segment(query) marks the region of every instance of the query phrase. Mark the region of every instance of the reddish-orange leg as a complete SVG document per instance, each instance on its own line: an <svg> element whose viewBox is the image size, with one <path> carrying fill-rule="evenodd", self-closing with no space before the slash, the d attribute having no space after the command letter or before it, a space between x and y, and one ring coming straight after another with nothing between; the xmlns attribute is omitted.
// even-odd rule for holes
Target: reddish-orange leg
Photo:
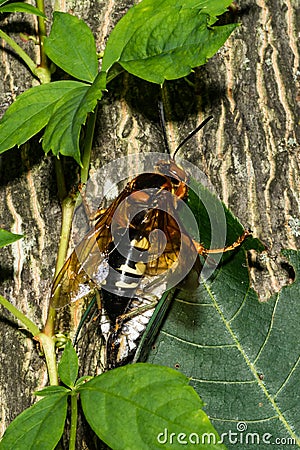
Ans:
<svg viewBox="0 0 300 450"><path fill-rule="evenodd" d="M200 255L205 256L209 254L214 254L227 252L233 250L241 245L246 238L252 234L249 230L245 230L241 236L232 244L223 248L211 249L207 249L201 244L200 244L193 240L195 246L197 251Z"/></svg>

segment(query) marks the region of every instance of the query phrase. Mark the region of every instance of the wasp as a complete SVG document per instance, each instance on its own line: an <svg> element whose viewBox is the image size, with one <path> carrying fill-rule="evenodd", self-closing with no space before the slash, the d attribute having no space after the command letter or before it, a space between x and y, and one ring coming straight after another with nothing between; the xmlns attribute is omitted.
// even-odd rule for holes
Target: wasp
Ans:
<svg viewBox="0 0 300 450"><path fill-rule="evenodd" d="M212 118L209 117L184 139L167 161L158 161L152 173L143 173L130 180L118 196L105 211L100 210L95 225L75 248L54 281L51 294L53 307L59 308L65 305L96 294L101 297L100 303L101 315L100 326L105 345L104 366L105 371L126 363L134 357L143 334L158 308L159 300L175 279L183 279L186 273L194 266L198 255L206 256L210 253L222 252L232 250L239 246L250 233L246 230L233 244L225 248L208 250L200 243L195 241L185 229L178 216L178 212L188 196L188 174L175 161L175 155L182 146ZM167 308L159 306L160 320ZM184 253L184 259L179 255Z"/></svg>

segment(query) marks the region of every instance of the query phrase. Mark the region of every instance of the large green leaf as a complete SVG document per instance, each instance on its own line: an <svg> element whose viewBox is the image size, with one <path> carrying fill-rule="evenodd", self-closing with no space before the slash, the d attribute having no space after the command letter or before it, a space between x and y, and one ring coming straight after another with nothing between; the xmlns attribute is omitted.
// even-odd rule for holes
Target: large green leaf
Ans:
<svg viewBox="0 0 300 450"><path fill-rule="evenodd" d="M85 122L88 113L93 111L102 95L102 92L105 87L106 77L104 73L99 73L92 85L78 84L78 88L69 93L66 93L56 104L44 134L43 145L45 152L52 150L54 155L61 154L72 157L80 164L81 160L79 141L81 127Z"/></svg>
<svg viewBox="0 0 300 450"><path fill-rule="evenodd" d="M116 61L129 72L148 81L161 84L166 79L175 79L188 75L194 67L204 64L220 48L237 25L233 24L213 27L217 15L223 14L231 1L211 1L205 0L199 1L183 0L174 2L174 0L144 0L131 9L119 22L112 32L107 43L103 59L102 70L107 71Z"/></svg>
<svg viewBox="0 0 300 450"><path fill-rule="evenodd" d="M54 12L53 19L53 23L49 37L45 39L45 50L50 59L58 66L74 77L87 82L93 82L98 72L98 62L95 41L92 32L84 21L67 13L58 12Z"/></svg>
<svg viewBox="0 0 300 450"><path fill-rule="evenodd" d="M299 372L300 351L299 328L300 318L299 285L300 252L290 250L284 253L296 270L296 279L294 283L285 287L266 303L259 303L256 293L250 287L246 258L242 248L233 255L226 259L210 280L203 282L193 295L182 292L174 301L169 315L158 338L149 360L154 363L178 367L181 371L191 378L191 383L206 403L205 409L220 434L224 434L224 442L228 448L234 450L238 444L239 450L249 449L249 442L253 442L252 448L268 449L273 448L300 448L299 425L300 417L298 399L300 395Z"/></svg>
<svg viewBox="0 0 300 450"><path fill-rule="evenodd" d="M0 450L53 450L58 442L63 432L67 409L67 400L68 392L64 392L43 398L31 407L22 412L8 427L0 443Z"/></svg>
<svg viewBox="0 0 300 450"><path fill-rule="evenodd" d="M82 83L74 81L59 81L38 86L32 88L17 97L16 101L9 107L0 122L0 153L1 153L17 145L19 146L36 134L48 123L56 103L65 95L85 85Z"/></svg>
<svg viewBox="0 0 300 450"><path fill-rule="evenodd" d="M114 450L143 450L164 448L181 449L183 445L187 448L195 448L196 434L201 441L203 435L205 440L205 444L196 446L204 450L225 449L223 445L217 444L218 438L206 415L202 409L203 403L195 392L188 384L189 380L181 374L169 368L145 364L135 364L113 370L97 377L86 383L80 389L82 406L86 419L98 436ZM190 436L194 441L194 445L189 440ZM209 437L211 443L207 444Z"/></svg>

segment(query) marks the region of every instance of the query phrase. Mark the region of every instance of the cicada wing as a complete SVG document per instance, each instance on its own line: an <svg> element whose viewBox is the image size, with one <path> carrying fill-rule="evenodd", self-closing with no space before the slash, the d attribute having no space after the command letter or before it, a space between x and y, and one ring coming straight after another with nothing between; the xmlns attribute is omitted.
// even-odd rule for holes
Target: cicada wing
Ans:
<svg viewBox="0 0 300 450"><path fill-rule="evenodd" d="M98 287L99 289L107 274L106 263L107 256L105 250L110 240L105 227L103 235L99 230L99 235L88 234L73 251L65 263L58 275L55 279L52 287L51 296L51 305L57 309L61 308L72 302L82 299L92 293Z"/></svg>
<svg viewBox="0 0 300 450"><path fill-rule="evenodd" d="M86 274L79 272L76 273L76 266L79 266L75 252L70 257L66 262L53 285L51 295L51 306L57 309L59 309L88 295L95 287L92 281L88 278Z"/></svg>
<svg viewBox="0 0 300 450"><path fill-rule="evenodd" d="M167 212L159 210L153 210L153 216L151 224L152 229L158 229L163 231L163 235L157 234L157 242L154 242L151 246L153 255L155 255L155 245L157 248L157 257L152 259L147 263L146 270L146 274L154 276L158 275L170 270L172 272L183 270L186 271L188 267L192 266L197 254L194 244L192 240L182 227L180 227L176 218L176 213L175 211L171 214Z"/></svg>
<svg viewBox="0 0 300 450"><path fill-rule="evenodd" d="M56 309L62 308L71 302L74 302L85 297L93 292L96 288L100 288L108 273L108 247L112 240L111 231L111 224L116 210L125 197L129 195L125 189L103 214L101 214L94 228L90 230L82 240L75 248L63 266L53 283L51 294L51 305Z"/></svg>

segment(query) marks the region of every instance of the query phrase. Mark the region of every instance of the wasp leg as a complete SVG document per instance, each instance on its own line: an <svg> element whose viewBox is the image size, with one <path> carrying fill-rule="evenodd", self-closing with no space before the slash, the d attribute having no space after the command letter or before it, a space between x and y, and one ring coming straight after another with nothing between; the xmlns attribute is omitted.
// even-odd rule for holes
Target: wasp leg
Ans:
<svg viewBox="0 0 300 450"><path fill-rule="evenodd" d="M250 230L244 230L243 234L232 244L228 246L222 248L214 249L206 249L203 245L193 241L197 251L200 255L205 256L209 254L223 253L226 252L233 250L241 245L246 238L252 234Z"/></svg>

